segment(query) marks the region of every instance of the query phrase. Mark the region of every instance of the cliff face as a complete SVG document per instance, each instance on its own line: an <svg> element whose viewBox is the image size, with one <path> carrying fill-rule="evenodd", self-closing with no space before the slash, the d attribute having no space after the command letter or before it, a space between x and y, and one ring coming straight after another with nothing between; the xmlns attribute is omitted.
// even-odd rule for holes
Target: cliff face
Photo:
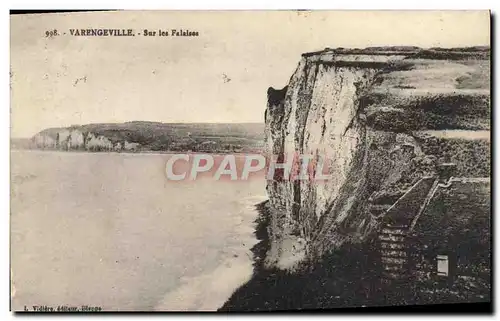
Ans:
<svg viewBox="0 0 500 321"><path fill-rule="evenodd" d="M83 132L77 129L68 129L62 128L60 129L52 129L40 132L33 137L32 140L34 147L42 149L76 150L99 151L135 151L138 147L138 143L130 143L125 140L118 140L112 141L107 137L90 132Z"/></svg>
<svg viewBox="0 0 500 321"><path fill-rule="evenodd" d="M438 139L443 130L489 130L489 49L483 48L422 50L411 48L374 48L361 50L329 49L319 52L304 54L288 85L281 90L269 89L266 114L265 143L266 153L285 160L295 154L310 155L316 160L322 162L330 178L325 181L274 179L268 181L267 188L272 213L270 231L272 242L267 264L284 268L293 268L299 262L314 258L336 249L346 242L361 242L377 224L377 217L422 176L432 174L437 163L454 159L458 152L468 148L477 149L485 153L489 152L489 139L480 139L470 143L469 134L465 132L455 140L464 144L456 143L448 155L440 155L441 147L429 152L428 142ZM466 162L471 159L463 156L461 161ZM479 153L472 151L471 156Z"/></svg>
<svg viewBox="0 0 500 321"><path fill-rule="evenodd" d="M32 139L29 148L37 148L69 150L108 151L190 151L213 152L254 152L261 151L264 138L263 133L264 124L246 123L167 123L143 121L133 121L122 123L95 123L57 128L47 128L36 134Z"/></svg>

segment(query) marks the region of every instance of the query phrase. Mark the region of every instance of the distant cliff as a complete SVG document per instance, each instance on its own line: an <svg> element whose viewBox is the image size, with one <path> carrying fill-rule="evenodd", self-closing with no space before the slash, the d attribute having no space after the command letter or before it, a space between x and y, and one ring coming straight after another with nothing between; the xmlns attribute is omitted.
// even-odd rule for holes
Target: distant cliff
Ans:
<svg viewBox="0 0 500 321"><path fill-rule="evenodd" d="M268 155L275 155L283 159L295 153L312 155L314 159L324 158L331 178L327 182L295 181L276 178L266 184L271 207L270 234L273 241L266 260L268 265L288 269L337 249L343 244L361 242L377 225L377 217L421 177L433 174L437 164L451 161L457 163L459 176L482 177L490 175L490 82L489 48L480 47L424 50L414 47L366 48L362 49L330 49L304 54L287 86L279 90L269 88L265 133L265 150Z"/></svg>
<svg viewBox="0 0 500 321"><path fill-rule="evenodd" d="M263 143L263 124L244 123L226 124L216 124L173 124L156 122L134 121L123 123L101 123L73 126L62 128L50 128L37 133L32 139L32 147L43 149L99 151L199 151L208 152L231 151L260 151Z"/></svg>
<svg viewBox="0 0 500 321"><path fill-rule="evenodd" d="M130 142L125 139L111 141L108 137L84 130L78 128L70 128L52 129L49 131L43 131L35 135L31 140L36 148L44 149L73 150L102 151L136 151L140 148L140 144L136 143Z"/></svg>

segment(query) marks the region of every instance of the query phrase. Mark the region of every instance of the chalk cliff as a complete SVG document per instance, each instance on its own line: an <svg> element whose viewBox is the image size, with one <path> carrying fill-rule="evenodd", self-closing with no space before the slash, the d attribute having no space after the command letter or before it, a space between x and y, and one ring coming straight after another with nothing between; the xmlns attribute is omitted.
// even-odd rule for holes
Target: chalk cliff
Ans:
<svg viewBox="0 0 500 321"><path fill-rule="evenodd" d="M144 121L132 121L123 123L95 123L80 125L73 125L68 127L48 128L41 131L32 138L28 148L56 149L65 150L114 151L187 151L216 152L254 152L262 150L264 124L252 123L167 123Z"/></svg>
<svg viewBox="0 0 500 321"><path fill-rule="evenodd" d="M32 142L35 148L45 149L74 150L101 151L133 151L137 149L139 144L135 143L130 143L125 140L119 140L111 141L108 137L91 132L86 131L82 131L76 128L53 128L38 133L32 138Z"/></svg>
<svg viewBox="0 0 500 321"><path fill-rule="evenodd" d="M349 242L363 241L376 226L380 215L419 178L434 173L437 163L453 161L458 164L459 176L489 176L489 133L490 123L489 72L489 48L480 47L424 50L414 47L391 47L359 49L326 49L322 51L304 54L287 86L279 90L269 88L265 133L265 152L284 161L296 153L310 155L317 161L323 160L325 169L331 178L325 181L303 180L290 180L277 175L266 184L272 213L270 227L272 245L267 257L267 265L287 269L296 268L300 262L306 263Z"/></svg>

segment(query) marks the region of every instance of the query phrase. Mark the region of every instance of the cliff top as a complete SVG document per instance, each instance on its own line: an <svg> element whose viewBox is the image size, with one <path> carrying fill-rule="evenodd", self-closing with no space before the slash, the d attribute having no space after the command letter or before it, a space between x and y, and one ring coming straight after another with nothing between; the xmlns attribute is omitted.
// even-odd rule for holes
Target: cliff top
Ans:
<svg viewBox="0 0 500 321"><path fill-rule="evenodd" d="M486 59L490 58L490 46L483 46L444 48L435 47L429 48L423 48L412 46L386 46L384 47L368 47L363 49L355 48L344 48L340 47L336 48L326 48L322 50L302 54L303 57L321 56L325 54L342 55L364 55L375 56L379 55L392 56L402 56L402 58L428 59L447 60L455 60Z"/></svg>

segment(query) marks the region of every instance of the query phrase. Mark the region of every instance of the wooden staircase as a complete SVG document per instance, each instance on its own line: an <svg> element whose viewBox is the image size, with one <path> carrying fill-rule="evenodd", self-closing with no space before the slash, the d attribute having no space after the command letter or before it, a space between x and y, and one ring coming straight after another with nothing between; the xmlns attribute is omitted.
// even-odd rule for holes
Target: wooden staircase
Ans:
<svg viewBox="0 0 500 321"><path fill-rule="evenodd" d="M407 241L408 225L392 224L394 225L387 225L378 233L378 239L381 256L381 274L382 282L390 282L396 280L405 280L409 275L409 254Z"/></svg>

